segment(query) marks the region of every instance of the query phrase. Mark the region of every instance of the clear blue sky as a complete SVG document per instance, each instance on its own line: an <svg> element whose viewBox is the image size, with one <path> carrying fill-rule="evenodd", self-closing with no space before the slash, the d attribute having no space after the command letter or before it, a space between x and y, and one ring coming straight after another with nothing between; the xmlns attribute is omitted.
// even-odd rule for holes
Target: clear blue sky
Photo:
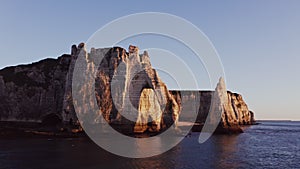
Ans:
<svg viewBox="0 0 300 169"><path fill-rule="evenodd" d="M64 53L69 53L71 44L85 41L97 30L107 23L122 16L139 12L163 12L173 14L185 18L201 29L209 38L215 46L220 56L225 70L228 89L242 94L251 109L255 111L257 119L283 119L300 120L300 88L300 1L295 0L235 1L231 0L227 1L129 1L108 1L104 2L92 1L46 1L32 0L22 1L9 0L0 2L0 33L1 59L0 68L10 65L15 65L23 63L30 63L48 57L56 57Z"/></svg>

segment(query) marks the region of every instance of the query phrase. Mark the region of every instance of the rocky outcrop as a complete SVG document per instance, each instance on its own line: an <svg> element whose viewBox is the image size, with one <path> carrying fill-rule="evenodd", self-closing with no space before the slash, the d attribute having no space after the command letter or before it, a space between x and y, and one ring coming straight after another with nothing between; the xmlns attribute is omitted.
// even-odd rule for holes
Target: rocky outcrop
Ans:
<svg viewBox="0 0 300 169"><path fill-rule="evenodd" d="M69 66L71 59L71 55L64 55L56 59L46 59L39 62L28 65L23 65L4 68L0 72L0 119L8 121L32 121L41 122L48 114L53 114L62 119L63 102L63 98L65 91L65 84Z"/></svg>
<svg viewBox="0 0 300 169"><path fill-rule="evenodd" d="M82 119L92 119L91 123L103 123L102 118L107 122L114 126L116 130L124 131L124 127L121 129L115 126L122 125L127 127L131 125L131 129L125 131L126 133L131 132L141 133L146 131L151 132L158 132L162 129L177 123L179 115L179 108L177 103L169 93L165 84L160 79L156 71L151 66L149 57L147 51L140 55L137 47L133 46L129 46L129 53L124 49L119 47L100 49L92 49L89 54L84 47L78 47L78 49L73 49L72 59L79 61L79 65L72 65L76 63L71 60L70 71L73 71L76 66L78 70L74 71L77 77L84 77L75 83L73 80L73 89L78 95L82 95L87 102L83 103L72 98L72 92L66 92L64 104L64 113L74 110L73 102L74 100L75 106L79 106L82 111L76 114ZM91 111L92 104L96 96L97 104L101 111ZM84 125L88 121L84 120L79 122ZM67 86L70 86L71 80L67 80ZM99 61L99 66L95 63ZM168 109L163 108L168 105ZM96 91L94 95L92 91Z"/></svg>
<svg viewBox="0 0 300 169"><path fill-rule="evenodd" d="M134 128L134 132L137 133L142 133L146 131L148 128L150 132L154 131L157 132L159 131L161 126L160 127L162 116L162 112L160 104L153 89L146 88L142 90L142 91L139 102L138 115L138 117ZM151 123L151 128L149 128L148 123Z"/></svg>
<svg viewBox="0 0 300 169"><path fill-rule="evenodd" d="M196 123L204 124L208 118L208 123L220 123L218 128L220 132L221 129L225 129L229 132L231 130L240 131L240 125L248 125L255 124L255 121L253 112L249 110L247 105L240 94L230 92L226 90L226 86L223 78L220 78L220 80L216 87L215 91L184 91L186 97L180 97L182 91L171 91L170 93L179 100L179 102L189 106L191 105L185 104L195 99L194 98L199 96L200 104L196 120ZM185 121L190 118L183 113L181 115L179 120ZM209 112L211 112L211 116L209 116Z"/></svg>
<svg viewBox="0 0 300 169"><path fill-rule="evenodd" d="M176 127L178 120L184 120L191 119L196 114L198 123L204 123L208 115L212 99L217 97L219 109L222 113L222 117L220 123L221 127L226 127L235 125L252 124L254 120L253 112L249 111L247 105L239 94L227 92L225 85L221 80L215 92L211 91L168 91L167 86L162 82L157 73L152 67L148 53L139 54L139 49L134 46L130 46L127 53L125 49L118 47L99 49L92 48L90 52L87 52L83 43L76 46L72 45L71 55L63 55L57 59L46 59L36 63L5 68L0 71L0 121L33 121L38 122L49 121L49 117L59 119L64 123L72 124L77 121L77 116L90 116L87 118L92 118L93 123L101 123L101 117L112 125L128 125L130 129L129 131L138 133L147 132L158 132L171 126ZM82 108L84 113L76 115L74 105L81 104L72 97L72 87L90 103L96 97L97 105L84 105ZM77 75L81 73L86 78L79 82L73 83L74 74ZM90 107L99 107L101 111L92 112L94 114L87 113ZM75 62L81 60L80 70L73 72L76 66ZM199 111L195 112L194 102L200 103ZM91 83L86 83L87 77L95 76ZM103 58L99 65L95 65L97 58ZM191 110L191 113L185 113ZM87 93L87 89L91 89Z"/></svg>

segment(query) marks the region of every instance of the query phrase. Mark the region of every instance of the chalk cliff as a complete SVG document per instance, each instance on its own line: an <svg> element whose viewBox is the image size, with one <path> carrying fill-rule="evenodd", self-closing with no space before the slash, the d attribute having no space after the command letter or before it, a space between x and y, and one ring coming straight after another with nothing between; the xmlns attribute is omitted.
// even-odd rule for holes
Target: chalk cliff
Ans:
<svg viewBox="0 0 300 169"><path fill-rule="evenodd" d="M85 105L84 109L90 106L98 106L101 111L93 113L94 122L98 123L101 115L110 125L122 125L126 124L129 128L128 132L142 133L147 131L150 132L158 132L171 126L176 127L178 120L184 120L190 118L182 113L186 109L182 106L191 101L191 100L199 97L200 106L198 112L192 112L197 114L197 123L204 123L211 108L211 101L213 97L217 96L220 102L218 104L222 110L221 117L220 126L224 128L229 128L235 126L254 123L254 115L248 108L241 95L234 93L228 92L222 79L218 85L215 92L211 91L168 91L167 87L159 77L156 71L152 68L147 51L140 55L138 48L134 46L130 46L127 53L125 49L118 47L99 49L92 48L90 52L87 52L83 43L76 46L72 45L71 55L64 54L56 59L47 59L27 65L23 65L8 67L0 70L0 121L25 121L42 122L51 118L55 117L63 123L73 123L77 121L77 117L74 109L72 93L72 87L73 73L76 61L81 58L82 63L81 67L82 75L86 75L95 74L94 83L79 85L82 82L78 82L78 93L84 96L87 100L96 98L97 105ZM94 96L89 93L84 93L85 89L94 89ZM100 57L103 58L99 65L95 65L95 60ZM87 114L78 114L83 117ZM93 87L89 84L95 84ZM184 93L184 97L180 96Z"/></svg>
<svg viewBox="0 0 300 169"><path fill-rule="evenodd" d="M77 105L85 110L77 114L82 119L92 118L96 122L102 123L101 116L109 123L115 126L122 125L121 130L125 130L125 125L132 127L125 132L130 132L141 133L147 131L154 132L158 132L161 128L165 128L170 126L178 121L179 113L178 105L169 93L165 84L160 79L156 71L151 66L149 57L147 51L140 55L138 47L130 46L128 52L124 49L119 47L99 49L92 49L89 54L83 46L77 49L73 48L74 53L71 58L80 59L79 71L75 72L82 75L83 79L77 82L72 82L75 84L86 82L78 87L75 92L79 91L78 95L83 95L85 100L90 100L85 104ZM73 114L72 92L68 92L66 98L68 98L65 106L68 114ZM95 112L91 115L89 107L93 107L95 105L90 105L95 97L99 106L101 111ZM95 94L89 93L93 88L93 81L95 81ZM87 79L94 74L95 78L89 83L90 79ZM99 65L95 65L97 59L101 58ZM162 109L166 105L170 105L168 109ZM74 67L72 62L70 68ZM69 85L70 80L66 81ZM83 89L92 89L90 90L81 90Z"/></svg>
<svg viewBox="0 0 300 169"><path fill-rule="evenodd" d="M241 132L240 125L248 125L255 124L254 113L248 109L247 105L240 94L230 92L226 90L226 86L223 78L220 78L219 82L216 87L214 91L169 91L173 96L177 98L177 102L181 103L189 107L190 105L188 103L196 97L199 97L200 105L197 114L196 123L202 124L206 122L211 123L219 123L218 132L230 133L231 132ZM179 119L184 121L190 118L189 114L182 113ZM185 97L179 97L183 92ZM211 110L211 116L208 115Z"/></svg>
<svg viewBox="0 0 300 169"><path fill-rule="evenodd" d="M14 66L5 68L0 71L0 119L8 121L32 121L39 122L49 114L55 114L61 118L63 113L63 99L65 92L65 84L69 66L71 59L71 55L64 55L56 59L47 59L27 65Z"/></svg>

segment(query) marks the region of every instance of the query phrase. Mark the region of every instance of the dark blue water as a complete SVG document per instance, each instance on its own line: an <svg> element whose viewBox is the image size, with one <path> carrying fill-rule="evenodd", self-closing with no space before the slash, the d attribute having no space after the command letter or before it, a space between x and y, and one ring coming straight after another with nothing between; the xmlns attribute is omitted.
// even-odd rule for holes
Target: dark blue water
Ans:
<svg viewBox="0 0 300 169"><path fill-rule="evenodd" d="M300 122L263 122L259 125L255 125L247 128L243 134L237 135L215 135L202 145L197 142L200 133L194 133L189 137L185 138L181 143L169 151L161 155L150 158L140 159L130 159L117 156L103 150L96 145L86 139L33 139L0 139L0 169L77 169L124 168L167 168L184 168L188 169L197 168L284 168L300 168Z"/></svg>

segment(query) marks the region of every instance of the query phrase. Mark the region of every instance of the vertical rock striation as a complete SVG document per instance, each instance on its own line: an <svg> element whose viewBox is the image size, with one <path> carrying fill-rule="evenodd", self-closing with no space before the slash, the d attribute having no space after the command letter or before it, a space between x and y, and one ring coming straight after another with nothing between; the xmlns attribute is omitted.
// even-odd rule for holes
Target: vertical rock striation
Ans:
<svg viewBox="0 0 300 169"><path fill-rule="evenodd" d="M95 74L95 86L87 86L94 83L88 83L84 84L75 91L85 91L85 92L79 94L85 97L85 100L91 100L94 96L82 89L88 89L95 90L96 98L100 111L96 112L93 117L88 117L94 119L95 124L96 122L102 123L100 116L104 117L104 120L114 126L122 125L124 130L124 126L131 127L128 132L135 132L139 133L147 131L152 132L158 132L162 129L170 126L178 121L179 113L178 105L171 95L169 93L165 84L160 79L156 71L152 67L149 61L150 60L147 51L140 55L139 50L136 46L129 46L128 54L125 49L118 47L103 49L92 49L89 54L83 46L74 58L81 59L82 65L79 65L84 76L89 77ZM95 59L102 58L99 65L95 65ZM85 105L81 107L87 109L96 105L94 105ZM64 107L73 107L71 102ZM81 119L86 117L83 113L81 117ZM70 70L73 67L71 62ZM68 96L65 98L72 98ZM164 107L169 106L167 109ZM91 101L87 103L93 103ZM120 128L114 128L118 130ZM90 113L85 113L90 115Z"/></svg>
<svg viewBox="0 0 300 169"><path fill-rule="evenodd" d="M248 125L255 124L255 121L253 112L249 110L247 105L240 94L230 92L226 90L226 86L223 78L220 78L219 82L216 87L215 91L192 91L189 93L185 92L186 96L184 99L177 96L182 92L180 91L171 91L174 97L181 99L180 102L187 102L194 99L195 95L196 96L200 97L200 104L196 121L196 123L204 124L208 118L208 123L220 123L218 128L220 132L230 132L231 130L235 132L239 132L240 128L238 127L241 125ZM188 117L182 116L181 117L183 120ZM221 129L227 129L225 131ZM210 117L209 112L211 112Z"/></svg>
<svg viewBox="0 0 300 169"><path fill-rule="evenodd" d="M221 111L221 117L220 126L227 128L236 125L252 124L254 121L254 115L248 108L241 95L226 91L225 82L221 79L215 91L168 91L167 86L162 82L157 73L152 67L148 53L139 54L139 49L135 46L129 46L128 52L124 49L119 47L96 49L92 48L90 52L85 49L85 45L82 43L77 46L72 45L71 55L63 55L56 59L46 59L32 64L9 67L0 70L0 121L28 121L41 122L45 120L49 117L55 117L61 120L62 123L73 123L77 121L77 116L74 109L73 100L76 105L83 104L72 99L72 87L90 103L92 103L91 99L96 98L97 105L85 105L81 107L86 113L91 107L97 107L100 111L93 112L93 116L88 117L93 119L93 124L102 123L100 116L107 122L112 125L125 125L129 126L128 132L134 132L138 133L147 132L158 132L171 126L177 126L178 120L186 120L197 114L197 123L204 123L208 115L209 110L213 109ZM82 81L73 83L74 73L84 76ZM81 60L80 70L75 70L77 60ZM217 107L211 107L212 99L216 102ZM95 65L98 58L103 58L99 65ZM195 112L196 106L200 102L199 112ZM85 82L89 77L93 77L89 84ZM183 105L189 105L184 108ZM83 117L88 114L82 114Z"/></svg>
<svg viewBox="0 0 300 169"><path fill-rule="evenodd" d="M137 133L142 133L148 130L152 132L154 131L157 132L160 130L162 117L162 112L160 104L153 89L149 89L145 88L146 89L143 89L139 100L138 117L134 128L134 132ZM149 126L148 123L152 123Z"/></svg>
<svg viewBox="0 0 300 169"><path fill-rule="evenodd" d="M0 71L0 120L13 121L31 121L40 122L49 114L53 114L62 119L63 98L65 91L65 84L69 66L71 59L70 55L64 55L56 59L47 59L28 65L13 66L5 68Z"/></svg>

